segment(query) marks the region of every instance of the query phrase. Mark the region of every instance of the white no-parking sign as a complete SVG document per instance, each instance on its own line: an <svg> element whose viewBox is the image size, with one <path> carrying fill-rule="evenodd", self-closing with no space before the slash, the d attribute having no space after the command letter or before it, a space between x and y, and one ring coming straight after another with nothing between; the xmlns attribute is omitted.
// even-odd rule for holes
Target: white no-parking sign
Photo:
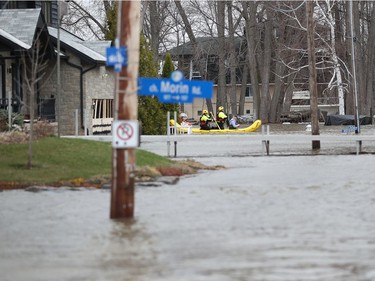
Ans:
<svg viewBox="0 0 375 281"><path fill-rule="evenodd" d="M113 138L112 143L112 147L117 148L134 148L139 146L139 124L137 120L114 120L112 126L112 132Z"/></svg>

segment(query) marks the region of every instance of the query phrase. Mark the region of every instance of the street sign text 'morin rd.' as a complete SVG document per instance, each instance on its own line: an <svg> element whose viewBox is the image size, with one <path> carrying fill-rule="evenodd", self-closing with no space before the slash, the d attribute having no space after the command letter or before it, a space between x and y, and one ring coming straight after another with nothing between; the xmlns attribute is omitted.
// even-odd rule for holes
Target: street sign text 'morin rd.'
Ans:
<svg viewBox="0 0 375 281"><path fill-rule="evenodd" d="M194 98L212 98L213 86L213 82L209 81L185 80L182 72L178 70L171 72L171 79L147 78L139 78L138 80L139 84L138 95L151 96L157 96L160 102L167 103L192 103Z"/></svg>

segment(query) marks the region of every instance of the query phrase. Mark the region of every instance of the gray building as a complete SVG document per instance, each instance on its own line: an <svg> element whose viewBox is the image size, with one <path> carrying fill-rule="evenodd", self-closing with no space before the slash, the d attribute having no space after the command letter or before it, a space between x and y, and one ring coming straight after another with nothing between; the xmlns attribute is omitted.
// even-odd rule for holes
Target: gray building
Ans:
<svg viewBox="0 0 375 281"><path fill-rule="evenodd" d="M60 121L60 128L61 134L67 135L75 133L77 129L80 134L88 133L90 134L110 132L113 117L114 77L113 69L106 67L105 50L111 45L110 41L92 41L88 42L60 28L60 89L57 88L57 44L58 40L57 19L57 1L11 1L5 6L2 0L0 4L3 9L0 10L0 109L6 109L10 105L13 111L24 114L26 119L30 116L30 104L34 102L34 115L39 119L43 119L53 122ZM30 80L35 92L35 99L30 101ZM60 118L56 115L60 112Z"/></svg>

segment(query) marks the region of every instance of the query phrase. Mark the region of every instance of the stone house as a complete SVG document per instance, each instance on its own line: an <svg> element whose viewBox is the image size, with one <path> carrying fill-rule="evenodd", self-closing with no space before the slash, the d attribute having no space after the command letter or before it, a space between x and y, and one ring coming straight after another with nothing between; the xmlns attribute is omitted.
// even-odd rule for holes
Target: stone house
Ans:
<svg viewBox="0 0 375 281"><path fill-rule="evenodd" d="M60 121L58 125L61 135L106 133L110 132L113 118L113 104L115 84L113 68L106 68L106 48L110 46L111 41L85 41L68 32L61 28L58 37L57 20L57 1L12 1L8 2L18 2L14 10L12 5L6 9L0 9L0 109L9 109L9 104L13 112L24 114L26 119L30 114L30 103L35 103L34 115L39 119L45 119L51 122ZM35 87L35 99L30 101L29 91L26 83L29 76L29 70L33 63L28 54L32 54L35 50L41 54L36 72ZM58 56L60 63L60 86L58 89ZM57 46L60 41L60 56L57 55ZM50 5L42 5L46 2Z"/></svg>

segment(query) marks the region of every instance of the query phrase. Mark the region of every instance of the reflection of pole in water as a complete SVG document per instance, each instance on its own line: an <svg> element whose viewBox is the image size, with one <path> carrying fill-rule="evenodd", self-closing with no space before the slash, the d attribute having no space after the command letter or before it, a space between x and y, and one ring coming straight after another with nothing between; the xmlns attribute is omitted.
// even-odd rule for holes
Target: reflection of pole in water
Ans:
<svg viewBox="0 0 375 281"><path fill-rule="evenodd" d="M355 47L354 42L356 39L354 35L353 18L353 5L352 0L350 0L349 5L350 20L351 30L351 41L352 61L352 73L354 85L354 92L355 112L355 119L354 117L356 128L357 126L356 133L360 133L360 126L358 108L358 103L357 84L356 73L355 52Z"/></svg>

